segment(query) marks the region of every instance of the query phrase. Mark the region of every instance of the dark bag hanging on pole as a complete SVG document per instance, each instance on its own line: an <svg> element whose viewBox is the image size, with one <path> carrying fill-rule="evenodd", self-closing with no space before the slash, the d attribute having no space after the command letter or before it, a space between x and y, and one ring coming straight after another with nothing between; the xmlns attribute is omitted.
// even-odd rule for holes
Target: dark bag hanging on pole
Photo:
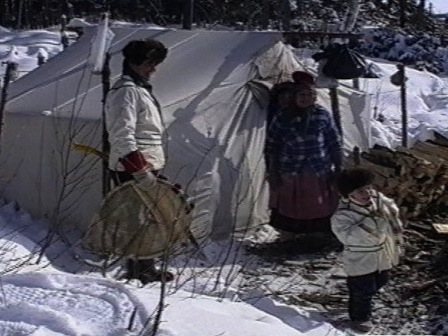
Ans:
<svg viewBox="0 0 448 336"><path fill-rule="evenodd" d="M329 50L324 52L327 62L322 70L324 75L332 78L341 79L352 79L362 77L366 72L366 62L363 56L357 52L351 49L346 45L334 45Z"/></svg>

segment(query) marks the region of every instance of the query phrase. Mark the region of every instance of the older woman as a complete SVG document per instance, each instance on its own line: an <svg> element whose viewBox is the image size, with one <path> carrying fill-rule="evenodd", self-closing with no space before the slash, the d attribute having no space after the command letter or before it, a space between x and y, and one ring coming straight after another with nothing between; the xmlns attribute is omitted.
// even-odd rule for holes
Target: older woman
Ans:
<svg viewBox="0 0 448 336"><path fill-rule="evenodd" d="M341 138L330 113L322 107L316 104L316 90L308 75L306 81L297 81L292 90L291 104L274 118L268 130L265 151L270 191L271 225L277 229L297 233L330 232L330 218L336 209L338 201L338 194L335 186L334 175L341 169L342 155Z"/></svg>

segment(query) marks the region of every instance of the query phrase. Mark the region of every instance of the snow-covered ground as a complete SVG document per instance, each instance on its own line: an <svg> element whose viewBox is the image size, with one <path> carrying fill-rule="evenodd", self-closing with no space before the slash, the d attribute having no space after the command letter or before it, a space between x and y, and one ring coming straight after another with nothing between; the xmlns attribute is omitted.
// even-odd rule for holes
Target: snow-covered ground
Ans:
<svg viewBox="0 0 448 336"><path fill-rule="evenodd" d="M243 301L238 294L239 270L250 262L242 249L224 244L211 244L204 249L205 255L185 261L177 259L172 265L178 279L166 288L167 292L164 302L160 301L162 286L156 284L140 288L137 284L114 280L120 271L120 265L108 269L103 277L102 271L77 259L78 250L76 246L67 247L60 239L48 235L47 223L31 217L18 209L14 204L8 203L0 207L0 317L0 336L18 335L51 336L73 335L80 336L108 336L143 335L142 330L150 330L159 304L165 306L157 336L206 336L223 335L232 336L345 335L317 317L307 309L280 304L267 297L256 300ZM448 93L446 81L430 73L407 69L407 91L408 97L409 129L411 140L428 136L428 130L434 129L448 136ZM396 70L396 65L380 60L372 60L374 71L381 77L376 79L361 79L359 88L370 94L373 108L372 114L372 129L373 143L394 147L400 144L401 125L400 98L399 88L391 84L389 78ZM59 33L44 31L26 31L18 33L0 31L0 62L13 61L19 63L19 76L37 67L37 56L40 52L47 58L52 57L62 50ZM273 274L272 291L280 290L288 285L273 278L277 275ZM307 279L300 278L301 286L307 286ZM0 69L1 77L5 68L3 64ZM347 81L340 84L351 86L351 82ZM322 278L324 287L329 279Z"/></svg>
<svg viewBox="0 0 448 336"><path fill-rule="evenodd" d="M5 336L31 335L36 336L106 336L149 335L141 331L151 329L151 323L160 302L160 283L141 288L137 283L126 283L112 279L119 267L111 267L104 278L99 270L76 259L76 247L68 247L60 241L52 240L47 249L43 250L44 243L49 237L46 230L46 223L35 220L17 208L12 202L0 208L0 292L0 335ZM302 335L314 336L325 335L345 335L327 323L315 320L304 310L279 304L270 299L255 300L253 305L242 301L230 283L238 283L238 277L229 274L238 274L238 266L223 266L218 259L225 246L212 245L205 249L209 260L189 261L195 264L193 276L191 266L178 269L177 280L168 286L161 323L157 336L199 336L222 335L268 336L275 335L289 336ZM232 261L241 258L232 253Z"/></svg>

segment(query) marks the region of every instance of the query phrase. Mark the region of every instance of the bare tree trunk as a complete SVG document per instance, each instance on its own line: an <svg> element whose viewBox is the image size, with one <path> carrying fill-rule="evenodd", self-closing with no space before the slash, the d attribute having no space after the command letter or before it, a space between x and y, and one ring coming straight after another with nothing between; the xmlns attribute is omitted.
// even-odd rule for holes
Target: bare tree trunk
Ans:
<svg viewBox="0 0 448 336"><path fill-rule="evenodd" d="M394 0L388 0L387 5L387 9L390 10L392 9L393 1Z"/></svg>
<svg viewBox="0 0 448 336"><path fill-rule="evenodd" d="M2 25L6 26L6 21L9 15L8 16L9 8L7 0L0 5L0 25Z"/></svg>
<svg viewBox="0 0 448 336"><path fill-rule="evenodd" d="M23 4L23 0L20 0L18 9L17 18L16 29L18 29L18 30L22 28L22 18Z"/></svg>
<svg viewBox="0 0 448 336"><path fill-rule="evenodd" d="M193 19L194 11L194 0L184 0L183 17L183 29L186 29L191 30L192 28Z"/></svg>
<svg viewBox="0 0 448 336"><path fill-rule="evenodd" d="M260 22L262 29L267 29L269 24L269 0L263 0L262 5L262 9Z"/></svg>
<svg viewBox="0 0 448 336"><path fill-rule="evenodd" d="M424 13L426 5L426 1L424 0L420 0L417 9L417 14L418 26L422 28L424 27L424 19L425 21L424 15L425 15Z"/></svg>
<svg viewBox="0 0 448 336"><path fill-rule="evenodd" d="M348 3L347 13L343 27L343 31L347 33L352 31L354 29L357 19L359 12L359 0L349 0Z"/></svg>
<svg viewBox="0 0 448 336"><path fill-rule="evenodd" d="M45 0L44 3L44 7L42 12L43 16L43 25L44 27L48 27L49 25L49 19L50 7L48 1L49 0Z"/></svg>
<svg viewBox="0 0 448 336"><path fill-rule="evenodd" d="M291 14L291 10L290 1L288 0L281 0L281 16L282 30L285 31L289 31L291 27L290 28Z"/></svg>
<svg viewBox="0 0 448 336"><path fill-rule="evenodd" d="M406 21L406 8L407 0L399 0L399 4L400 22L400 27L403 28L405 27Z"/></svg>
<svg viewBox="0 0 448 336"><path fill-rule="evenodd" d="M22 26L24 29L28 29L30 28L30 24L29 5L29 0L24 0L22 11Z"/></svg>

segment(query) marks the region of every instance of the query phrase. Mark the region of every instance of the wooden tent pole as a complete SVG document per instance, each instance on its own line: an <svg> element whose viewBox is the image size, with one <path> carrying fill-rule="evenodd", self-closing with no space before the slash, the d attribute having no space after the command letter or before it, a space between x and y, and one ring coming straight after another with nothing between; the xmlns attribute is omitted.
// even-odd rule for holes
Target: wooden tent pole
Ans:
<svg viewBox="0 0 448 336"><path fill-rule="evenodd" d="M361 151L359 147L357 146L356 145L353 149L353 153L354 165L358 165L357 166L361 164Z"/></svg>
<svg viewBox="0 0 448 336"><path fill-rule="evenodd" d="M399 71L399 78L401 78L400 86L401 102L402 129L402 146L406 148L407 148L408 144L408 121L407 102L406 83L405 68L404 64L398 64L397 67Z"/></svg>
<svg viewBox="0 0 448 336"><path fill-rule="evenodd" d="M7 61L9 62L5 62L6 64L6 71L5 71L3 83L1 91L0 108L0 152L1 150L1 139L3 135L4 118L4 114L7 98L7 94L10 81L14 78L14 73L17 69L17 63Z"/></svg>
<svg viewBox="0 0 448 336"><path fill-rule="evenodd" d="M110 149L110 145L108 139L108 134L106 126L105 117L105 106L107 94L110 89L110 73L111 75L110 66L110 54L106 52L104 64L101 72L102 80L102 87L103 91L102 104L102 153L109 153ZM111 189L111 177L110 172L108 166L108 160L102 160L102 191L104 197Z"/></svg>
<svg viewBox="0 0 448 336"><path fill-rule="evenodd" d="M343 135L343 132L341 118L339 105L339 101L337 92L337 88L333 87L335 88L330 88L330 94L332 111L334 120L338 129L340 133L341 139Z"/></svg>

